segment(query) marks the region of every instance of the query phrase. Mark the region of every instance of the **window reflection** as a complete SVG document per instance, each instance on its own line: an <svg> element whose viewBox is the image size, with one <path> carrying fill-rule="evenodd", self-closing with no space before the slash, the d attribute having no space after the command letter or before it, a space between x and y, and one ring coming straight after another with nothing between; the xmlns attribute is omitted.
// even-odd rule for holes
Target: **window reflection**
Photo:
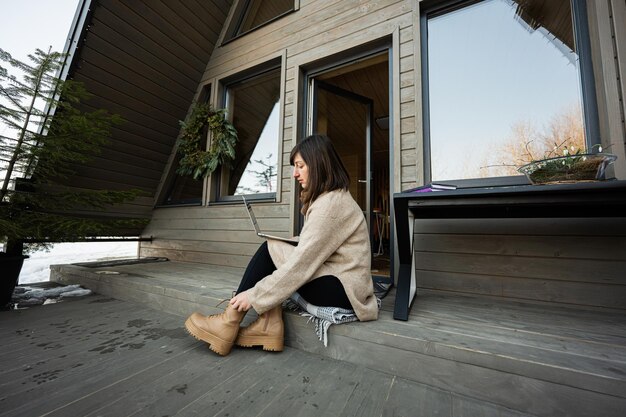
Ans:
<svg viewBox="0 0 626 417"><path fill-rule="evenodd" d="M574 41L570 0L487 0L427 18L429 126L432 180L444 180L518 175L516 167L544 155L555 147L570 146L585 149L577 50Z"/></svg>
<svg viewBox="0 0 626 417"><path fill-rule="evenodd" d="M232 36L236 37L252 30L289 11L293 10L294 4L294 0L247 0L241 11Z"/></svg>
<svg viewBox="0 0 626 417"><path fill-rule="evenodd" d="M228 86L227 93L227 104L232 114L234 125L238 132L239 141L236 146L236 155L231 167L226 167L222 170L221 195L233 195L267 193L272 193L276 191L277 174L277 157L279 130L280 70L276 69Z"/></svg>
<svg viewBox="0 0 626 417"><path fill-rule="evenodd" d="M202 193L203 189L203 180L197 180L189 177L176 174L172 180L168 189L164 200L162 204L169 205L201 204ZM174 166L177 168L179 164L180 156L177 156Z"/></svg>

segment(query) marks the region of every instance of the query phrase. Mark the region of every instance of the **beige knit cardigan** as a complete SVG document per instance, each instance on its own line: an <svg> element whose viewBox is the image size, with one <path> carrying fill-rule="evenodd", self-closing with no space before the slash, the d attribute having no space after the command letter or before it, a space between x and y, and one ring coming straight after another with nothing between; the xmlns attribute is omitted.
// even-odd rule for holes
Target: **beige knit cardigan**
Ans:
<svg viewBox="0 0 626 417"><path fill-rule="evenodd" d="M334 275L339 279L357 316L360 321L376 320L378 315L377 301L374 295L371 274L371 251L366 222L363 213L348 191L336 190L321 195L309 206L297 246L276 240L268 240L269 252L277 270L260 281L248 291L249 300L256 311L260 314L278 305L307 282L324 275Z"/></svg>

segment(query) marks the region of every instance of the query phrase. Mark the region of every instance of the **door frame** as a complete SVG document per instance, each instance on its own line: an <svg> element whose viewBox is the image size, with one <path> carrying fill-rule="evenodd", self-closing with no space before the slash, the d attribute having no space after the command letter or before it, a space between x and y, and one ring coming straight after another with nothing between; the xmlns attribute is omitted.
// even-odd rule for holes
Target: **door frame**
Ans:
<svg viewBox="0 0 626 417"><path fill-rule="evenodd" d="M394 31L393 35L344 51L309 62L297 65L298 71L297 77L298 81L297 119L294 139L296 143L301 137L305 137L311 123L312 112L308 112L312 105L312 96L310 89L311 79L329 71L354 64L379 54L386 54L388 65L388 94L390 123L389 124L389 186L390 194L389 198L390 208L390 245L389 249L391 282L393 286L396 273L396 268L397 251L394 212L393 195L396 185L395 177L396 163L395 159L401 156L396 150L396 127L393 121L399 108L399 88L395 65L399 64L399 55L398 32ZM293 231L299 231L304 219L298 208L298 198L294 195L293 200L294 204Z"/></svg>
<svg viewBox="0 0 626 417"><path fill-rule="evenodd" d="M318 102L318 90L322 89L333 94L364 104L366 108L365 145L365 156L366 162L365 173L366 195L366 218L368 229L370 236L370 242L373 246L373 231L371 222L373 198L372 193L372 137L373 109L373 100L350 91L319 80L313 77L310 84L312 101L311 118L307 135L313 134L313 122L317 120L318 110L317 106ZM362 181L357 178L356 182Z"/></svg>

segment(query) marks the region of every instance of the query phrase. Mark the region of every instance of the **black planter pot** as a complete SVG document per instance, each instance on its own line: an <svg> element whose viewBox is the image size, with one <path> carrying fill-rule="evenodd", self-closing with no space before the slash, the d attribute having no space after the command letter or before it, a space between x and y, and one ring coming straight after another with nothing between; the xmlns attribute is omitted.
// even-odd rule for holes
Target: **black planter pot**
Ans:
<svg viewBox="0 0 626 417"><path fill-rule="evenodd" d="M17 284L20 272L24 261L28 256L19 255L15 256L8 255L0 252L0 307L6 306L11 300L14 289Z"/></svg>

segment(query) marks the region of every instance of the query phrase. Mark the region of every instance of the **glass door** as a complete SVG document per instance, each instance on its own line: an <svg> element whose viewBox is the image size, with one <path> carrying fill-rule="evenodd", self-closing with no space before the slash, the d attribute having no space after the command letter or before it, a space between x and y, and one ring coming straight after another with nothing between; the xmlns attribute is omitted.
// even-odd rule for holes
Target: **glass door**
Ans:
<svg viewBox="0 0 626 417"><path fill-rule="evenodd" d="M310 133L323 134L330 137L350 176L350 192L361 208L366 218L371 238L372 234L371 208L372 204L371 175L372 111L373 103L371 99L322 81L312 78L312 105Z"/></svg>

